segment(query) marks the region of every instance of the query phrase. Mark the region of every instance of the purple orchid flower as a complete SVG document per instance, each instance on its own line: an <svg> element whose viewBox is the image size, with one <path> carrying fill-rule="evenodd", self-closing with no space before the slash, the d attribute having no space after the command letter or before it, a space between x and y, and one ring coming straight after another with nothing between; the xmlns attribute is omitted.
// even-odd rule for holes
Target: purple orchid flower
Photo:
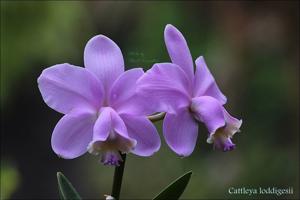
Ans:
<svg viewBox="0 0 300 200"><path fill-rule="evenodd" d="M226 97L221 93L202 56L196 59L196 71L194 74L193 61L184 36L172 25L167 25L164 34L165 41L172 63L160 63L156 64L141 77L138 81L138 90L140 94L149 97L157 103L157 111L163 112L167 112L163 124L163 132L167 143L174 152L181 156L188 156L193 152L196 142L198 134L198 125L197 121L203 122L206 126L209 132L207 143L214 143L214 148L220 149L226 151L234 149L235 145L232 143L231 138L240 128L242 121L230 116L223 106L226 102Z"/></svg>
<svg viewBox="0 0 300 200"><path fill-rule="evenodd" d="M89 40L84 51L84 62L85 68L74 66L66 63L55 65L44 70L38 79L38 85L43 98L47 105L53 109L65 115L61 118L54 129L51 140L52 147L55 153L63 158L72 159L82 155L88 151L93 154L97 154L101 153L102 157L101 162L107 165L119 165L119 161L122 160L119 152L126 153L131 152L140 156L150 156L160 148L160 138L155 128L145 115L151 112L145 104L144 99L135 93L136 87L136 82L144 73L141 68L132 69L124 72L124 60L120 49L112 40L102 35L98 35Z"/></svg>

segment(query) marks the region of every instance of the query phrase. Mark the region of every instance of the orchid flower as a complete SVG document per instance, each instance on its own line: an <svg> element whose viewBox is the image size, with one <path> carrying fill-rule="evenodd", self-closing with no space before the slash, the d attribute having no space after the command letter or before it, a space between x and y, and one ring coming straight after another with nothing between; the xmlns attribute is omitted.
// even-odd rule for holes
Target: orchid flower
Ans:
<svg viewBox="0 0 300 200"><path fill-rule="evenodd" d="M150 156L160 148L160 138L153 124L147 119L146 114L150 112L145 103L144 99L135 94L136 86L136 82L144 73L141 68L132 69L124 72L124 60L120 49L112 40L107 37L102 35L98 35L89 40L84 51L84 62L85 68L75 66L67 63L55 65L44 70L38 79L38 85L43 98L47 105L58 112L64 114L55 127L51 139L52 148L56 154L63 158L72 159L82 155L88 151L89 152L96 155L100 153L102 163L106 165L118 165L122 159L119 152L126 153L131 152L140 156Z"/></svg>
<svg viewBox="0 0 300 200"><path fill-rule="evenodd" d="M165 43L172 63L162 63L154 64L152 68L145 73L138 81L138 93L148 97L157 104L157 111L163 112L167 112L163 124L163 133L166 141L170 148L180 156L187 156L192 153L196 144L198 133L198 121L203 122L206 126L209 132L207 142L214 144L214 148L220 149L224 151L232 150L235 146L231 140L232 136L239 131L242 121L230 116L223 106L226 102L226 98L219 89L202 56L196 59L196 70L194 74L193 60L186 41L183 35L173 25L167 25L164 32Z"/></svg>

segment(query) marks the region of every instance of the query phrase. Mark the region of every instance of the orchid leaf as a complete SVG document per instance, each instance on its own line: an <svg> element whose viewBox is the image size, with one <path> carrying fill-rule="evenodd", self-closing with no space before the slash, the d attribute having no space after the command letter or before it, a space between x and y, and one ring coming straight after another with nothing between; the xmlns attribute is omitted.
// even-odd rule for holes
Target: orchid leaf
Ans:
<svg viewBox="0 0 300 200"><path fill-rule="evenodd" d="M170 184L157 195L153 200L166 200L170 199L174 200L179 199L179 198L182 194L184 191L186 187L189 182L190 178L192 174L192 171L190 171L186 173L178 178Z"/></svg>
<svg viewBox="0 0 300 200"><path fill-rule="evenodd" d="M58 185L59 191L59 195L61 199L66 200L80 200L81 198L77 191L75 189L70 182L61 172L57 172Z"/></svg>

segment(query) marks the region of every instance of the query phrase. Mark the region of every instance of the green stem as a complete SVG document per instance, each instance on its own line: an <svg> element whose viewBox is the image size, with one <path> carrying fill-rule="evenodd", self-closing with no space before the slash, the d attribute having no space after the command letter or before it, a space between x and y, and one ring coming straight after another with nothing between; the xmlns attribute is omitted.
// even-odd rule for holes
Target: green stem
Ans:
<svg viewBox="0 0 300 200"><path fill-rule="evenodd" d="M114 199L119 200L121 188L123 176L125 166L126 158L126 154L122 154L120 151L121 156L123 161L119 163L121 164L120 165L115 167L115 171L114 174L112 191L111 195ZM153 122L159 121L159 120L163 119L166 113L162 112L160 113L148 116L148 119Z"/></svg>
<svg viewBox="0 0 300 200"><path fill-rule="evenodd" d="M111 196L117 200L119 200L120 193L121 189L123 175L125 166L126 158L126 154L124 154L120 153L123 161L119 163L121 164L120 165L115 167L114 178L113 183L112 192Z"/></svg>
<svg viewBox="0 0 300 200"><path fill-rule="evenodd" d="M164 118L166 113L164 112L160 112L162 113L155 114L148 116L148 119L153 122L155 122L163 119Z"/></svg>

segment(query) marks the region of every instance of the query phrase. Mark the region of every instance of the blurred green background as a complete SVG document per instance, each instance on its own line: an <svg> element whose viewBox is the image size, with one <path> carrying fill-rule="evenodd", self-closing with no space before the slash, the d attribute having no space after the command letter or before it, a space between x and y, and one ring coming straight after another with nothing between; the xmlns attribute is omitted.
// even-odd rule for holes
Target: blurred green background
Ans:
<svg viewBox="0 0 300 200"><path fill-rule="evenodd" d="M100 198L111 192L113 168L98 165L98 158L87 154L77 159L71 160L59 159L53 152L50 145L51 132L61 115L52 110L45 105L38 90L36 81L42 70L54 64L67 62L83 67L83 50L86 43L93 35L104 34L116 42L122 50L127 68L138 67L148 69L156 62L169 61L163 39L163 31L166 24L173 24L185 35L194 59L203 54L220 87L229 99L226 108L235 116L243 119L242 132L235 135L236 150L226 153L213 150L212 146L206 143L207 132L202 124L200 127L197 147L190 157L180 158L173 153L163 141L161 150L150 158L143 158L130 154L127 161L121 196L125 199L150 199L171 181L188 170L193 170L194 174L183 196L184 199L197 199L286 198L299 199L299 5L299 1L266 1L262 2L230 1L190 1L145 2L131 1L122 2L112 1L1 1L1 199L12 198L42 199L57 198L56 172L61 171L68 177L84 198ZM274 187L283 188L294 187L294 195L277 197L273 195L261 196L229 195L227 190L231 187L241 188ZM156 124L161 134L161 123Z"/></svg>

